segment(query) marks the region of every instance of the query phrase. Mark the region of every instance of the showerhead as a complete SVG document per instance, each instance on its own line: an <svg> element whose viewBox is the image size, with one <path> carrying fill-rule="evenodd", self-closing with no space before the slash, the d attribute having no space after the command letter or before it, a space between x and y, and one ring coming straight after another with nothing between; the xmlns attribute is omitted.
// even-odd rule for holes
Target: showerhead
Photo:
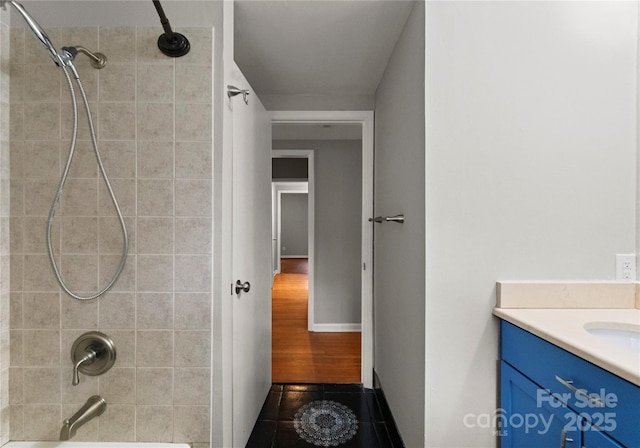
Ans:
<svg viewBox="0 0 640 448"><path fill-rule="evenodd" d="M26 10L21 4L13 0L1 0L0 5L4 10L6 3L11 4L22 16L35 35L50 53L53 60L58 66L61 62L58 53L52 43L47 34L44 30L30 14Z"/></svg>

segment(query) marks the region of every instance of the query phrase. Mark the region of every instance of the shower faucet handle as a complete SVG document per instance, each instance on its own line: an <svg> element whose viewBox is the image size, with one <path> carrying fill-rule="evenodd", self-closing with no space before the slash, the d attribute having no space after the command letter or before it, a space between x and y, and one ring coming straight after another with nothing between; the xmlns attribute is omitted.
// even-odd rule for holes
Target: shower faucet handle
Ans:
<svg viewBox="0 0 640 448"><path fill-rule="evenodd" d="M115 345L112 339L107 335L97 331L93 331L82 334L74 343L71 350L71 357L74 367L73 372L72 385L76 386L80 383L79 372L91 376L99 375L109 370L115 362L116 358L116 352Z"/></svg>
<svg viewBox="0 0 640 448"><path fill-rule="evenodd" d="M73 373L72 385L76 386L80 383L79 374L79 370L80 366L85 366L90 364L95 361L97 355L95 351L90 348L85 352L86 354L79 361L74 364Z"/></svg>

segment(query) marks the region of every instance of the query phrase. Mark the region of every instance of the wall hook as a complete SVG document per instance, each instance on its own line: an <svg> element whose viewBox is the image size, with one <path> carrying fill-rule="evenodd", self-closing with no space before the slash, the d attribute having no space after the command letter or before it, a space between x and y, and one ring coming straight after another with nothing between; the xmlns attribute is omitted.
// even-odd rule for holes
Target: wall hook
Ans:
<svg viewBox="0 0 640 448"><path fill-rule="evenodd" d="M237 87L232 85L228 85L227 88L227 94L229 98L242 94L244 102L248 105L248 97L250 93L250 91L245 89L241 89Z"/></svg>

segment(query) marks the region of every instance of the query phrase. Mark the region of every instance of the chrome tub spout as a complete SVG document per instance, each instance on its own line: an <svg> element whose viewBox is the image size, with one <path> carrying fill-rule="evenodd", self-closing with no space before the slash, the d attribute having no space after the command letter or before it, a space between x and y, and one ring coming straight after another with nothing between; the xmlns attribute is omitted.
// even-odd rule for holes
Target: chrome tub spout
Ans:
<svg viewBox="0 0 640 448"><path fill-rule="evenodd" d="M96 395L89 398L85 404L69 419L65 420L60 433L60 440L63 441L70 440L75 435L78 428L92 419L101 415L106 410L107 402L101 397Z"/></svg>

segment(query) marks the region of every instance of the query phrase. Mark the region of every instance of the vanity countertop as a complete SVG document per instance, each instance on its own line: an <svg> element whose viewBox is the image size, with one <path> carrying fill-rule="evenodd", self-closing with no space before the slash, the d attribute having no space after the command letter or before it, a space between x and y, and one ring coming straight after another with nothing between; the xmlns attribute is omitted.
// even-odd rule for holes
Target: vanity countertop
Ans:
<svg viewBox="0 0 640 448"><path fill-rule="evenodd" d="M615 323L621 326L640 326L640 310L631 308L621 309L601 309L579 308L566 309L536 308L503 308L495 307L492 314L517 326L582 358L640 387L640 356L632 352L608 343L587 332L584 324L593 323Z"/></svg>

